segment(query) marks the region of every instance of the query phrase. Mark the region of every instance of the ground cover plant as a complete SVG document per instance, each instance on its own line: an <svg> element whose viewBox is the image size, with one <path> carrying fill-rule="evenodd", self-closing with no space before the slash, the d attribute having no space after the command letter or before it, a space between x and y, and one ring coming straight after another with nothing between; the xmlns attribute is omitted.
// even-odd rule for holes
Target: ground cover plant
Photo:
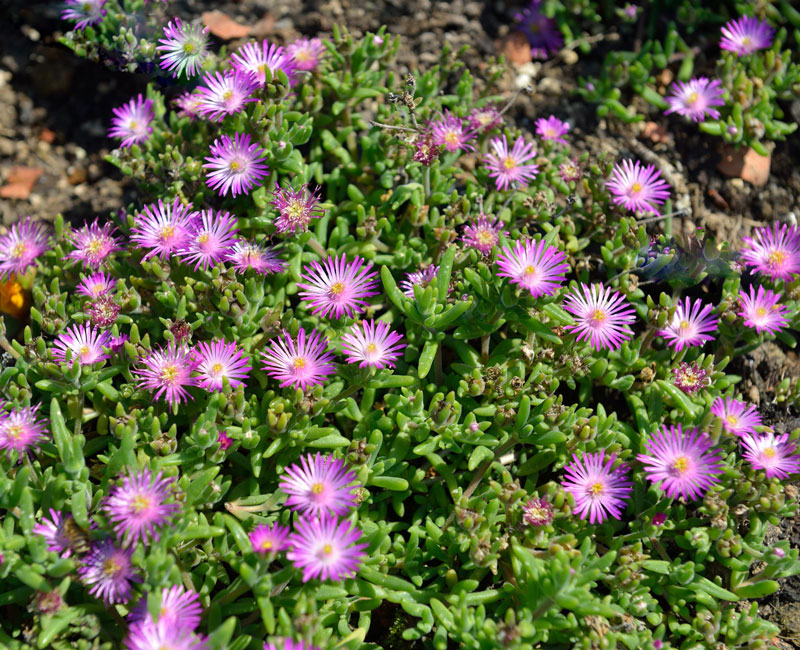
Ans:
<svg viewBox="0 0 800 650"><path fill-rule="evenodd" d="M0 426L0 646L6 648L254 649L413 648L640 648L767 647L780 641L781 628L760 616L757 601L780 590L780 579L800 574L799 550L767 533L796 512L800 431L772 425L741 389L735 364L767 341L794 349L800 324L800 227L773 221L734 241L716 241L702 231L681 237L673 226L681 213L669 171L647 157L572 150L569 122L545 113L528 129L511 119L515 102L530 89L497 93L502 61L477 80L451 49L426 68L402 73L394 61L404 42L384 29L356 38L344 26L282 44L262 39L221 46L198 21L169 14L169 4L139 0L67 1L64 46L100 64L150 76L146 91L121 99L107 119L111 163L135 182L138 199L110 213L47 223L22 214L0 238L4 320ZM671 116L731 141L756 148L792 133L782 116L799 55L786 49L796 18L787 3L720 3L719 12L702 17L715 55L698 61L663 98L644 81L634 91ZM635 18L643 7L533 1L515 19L536 58L581 45L574 33L610 14ZM774 126L755 133L729 79L759 87L755 118ZM780 401L796 409L800 383L784 380ZM767 79L758 72L780 60L786 72ZM680 17L685 3L666 4ZM717 57L724 78L712 78Z"/></svg>

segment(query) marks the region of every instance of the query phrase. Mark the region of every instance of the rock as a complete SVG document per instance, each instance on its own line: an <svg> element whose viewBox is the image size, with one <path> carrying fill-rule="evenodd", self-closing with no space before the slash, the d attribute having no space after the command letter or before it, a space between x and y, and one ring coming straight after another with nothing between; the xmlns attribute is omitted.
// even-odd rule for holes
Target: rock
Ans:
<svg viewBox="0 0 800 650"><path fill-rule="evenodd" d="M664 143L669 141L670 135L666 128L662 125L652 121L645 123L642 132L642 136L650 140L655 143Z"/></svg>
<svg viewBox="0 0 800 650"><path fill-rule="evenodd" d="M758 187L762 187L766 185L769 178L771 155L765 157L758 154L750 148L734 149L732 145L725 145L721 150L721 159L716 168L726 176L742 179Z"/></svg>
<svg viewBox="0 0 800 650"><path fill-rule="evenodd" d="M204 25L208 27L211 33L221 39L227 40L246 37L250 32L250 27L238 23L221 11L215 10L208 12L202 12L202 21Z"/></svg>
<svg viewBox="0 0 800 650"><path fill-rule="evenodd" d="M532 60L531 47L525 35L520 32L515 31L496 42L496 50L499 54L503 54L509 62L516 66L521 66Z"/></svg>
<svg viewBox="0 0 800 650"><path fill-rule="evenodd" d="M0 197L15 199L27 199L30 195L34 185L39 178L43 173L44 169L37 167L22 167L18 166L11 169L6 184L0 188Z"/></svg>

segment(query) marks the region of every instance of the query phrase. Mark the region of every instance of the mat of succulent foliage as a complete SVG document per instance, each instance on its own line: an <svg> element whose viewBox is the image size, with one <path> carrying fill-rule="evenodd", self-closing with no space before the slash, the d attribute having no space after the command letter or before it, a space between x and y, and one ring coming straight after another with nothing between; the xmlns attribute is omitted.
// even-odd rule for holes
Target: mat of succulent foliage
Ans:
<svg viewBox="0 0 800 650"><path fill-rule="evenodd" d="M168 78L121 102L109 117L108 135L119 145L108 159L141 187L141 202L73 226L58 215L51 225L24 215L0 238L3 311L21 318L30 303L30 319L17 340L2 330L0 498L0 644L7 648L254 649L449 647L768 647L782 628L759 617L757 600L779 591L779 579L800 574L799 551L769 532L797 511L797 489L783 483L800 475L799 429L771 425L743 391L731 365L764 343L794 348L800 321L800 227L769 223L736 241L672 237L672 220L685 211L658 157L620 158L572 151L569 122L546 114L528 131L507 118L517 96L489 95L447 50L438 65L400 75L393 61L401 42L382 29L357 40L337 26L331 40L305 36L284 46L256 39L230 51L215 46L206 29L139 0L67 0L62 16L75 27L62 40L78 54ZM764 69L783 65L782 82L796 83L797 54L784 49L790 28L800 44L800 20L786 2L759 13L717 18L721 78L695 77L686 63L666 97L644 84L636 92L686 124L760 150L793 129L780 119L784 86L765 93ZM517 16L535 57L546 58L571 42L557 3L535 1ZM800 385L780 384L780 402L798 402ZM750 115L736 93L760 92ZM590 96L615 113L619 97ZM619 15L635 20L641 8L627 4Z"/></svg>

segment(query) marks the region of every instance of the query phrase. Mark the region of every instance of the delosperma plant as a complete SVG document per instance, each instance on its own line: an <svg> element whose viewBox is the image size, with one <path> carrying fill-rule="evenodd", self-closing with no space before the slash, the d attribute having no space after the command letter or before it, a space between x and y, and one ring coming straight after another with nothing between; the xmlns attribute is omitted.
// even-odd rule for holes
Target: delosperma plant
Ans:
<svg viewBox="0 0 800 650"><path fill-rule="evenodd" d="M800 475L800 431L776 427L741 390L735 364L766 340L793 347L800 324L800 231L795 224L764 224L743 240L724 242L671 236L673 187L650 161L574 152L567 123L543 114L534 133L520 128L506 114L512 98L493 94L491 78L480 93L449 51L431 68L399 77L392 64L400 42L383 30L356 40L339 27L331 40L312 37L283 45L263 40L220 51L198 26L150 11L141 0L70 3L63 16L75 27L64 39L78 52L129 70L172 74L170 85L152 85L109 115L112 163L138 182L138 202L72 225L57 215L52 226L23 217L0 237L0 269L5 283L32 291L30 321L18 339L0 338L9 359L0 376L0 510L1 646L9 648L241 649L630 647L767 647L779 629L759 616L757 599L777 591L780 578L800 573L797 549L765 539L768 527L796 513L796 494L783 483ZM544 57L563 44L556 20L536 4L520 17ZM689 93L708 92L703 111L713 117L716 85L698 81ZM775 392L785 403L800 398L796 382Z"/></svg>

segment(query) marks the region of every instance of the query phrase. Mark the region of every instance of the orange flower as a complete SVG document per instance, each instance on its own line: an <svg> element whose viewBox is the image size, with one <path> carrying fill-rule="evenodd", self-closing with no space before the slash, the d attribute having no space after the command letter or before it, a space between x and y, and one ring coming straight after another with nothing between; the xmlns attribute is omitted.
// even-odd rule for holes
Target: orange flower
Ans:
<svg viewBox="0 0 800 650"><path fill-rule="evenodd" d="M13 274L11 274L8 279L0 281L0 312L7 314L19 320L25 318L30 308L30 292L22 287Z"/></svg>

